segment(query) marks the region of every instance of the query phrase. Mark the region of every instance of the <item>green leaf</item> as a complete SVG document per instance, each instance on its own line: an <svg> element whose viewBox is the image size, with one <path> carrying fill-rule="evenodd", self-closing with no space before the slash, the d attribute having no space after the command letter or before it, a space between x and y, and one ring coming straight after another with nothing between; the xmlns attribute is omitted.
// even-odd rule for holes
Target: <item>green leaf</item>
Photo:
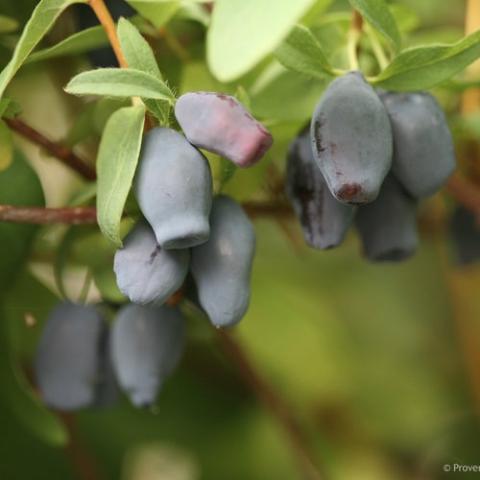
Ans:
<svg viewBox="0 0 480 480"><path fill-rule="evenodd" d="M160 28L170 21L180 8L181 4L179 0L160 1L144 0L127 0L128 3L141 15L152 23L155 27Z"/></svg>
<svg viewBox="0 0 480 480"><path fill-rule="evenodd" d="M31 52L49 30L60 14L69 6L75 3L85 3L86 0L41 0L36 7L27 23L17 44L13 55L11 59L0 75L0 97L2 97L6 87Z"/></svg>
<svg viewBox="0 0 480 480"><path fill-rule="evenodd" d="M3 120L0 120L0 172L7 169L11 165L13 157L13 140L12 135L10 130Z"/></svg>
<svg viewBox="0 0 480 480"><path fill-rule="evenodd" d="M351 5L377 30L391 43L395 50L399 49L401 41L400 34L395 20L385 0L349 0Z"/></svg>
<svg viewBox="0 0 480 480"><path fill-rule="evenodd" d="M383 88L394 90L405 90L428 89L449 79L480 57L480 30L453 44L446 45L421 46L408 49L399 54L385 70L372 80L374 84Z"/></svg>
<svg viewBox="0 0 480 480"><path fill-rule="evenodd" d="M159 79L163 79L153 52L151 48L135 26L126 19L124 18L120 18L117 29L118 36L120 41L121 47L128 64L130 68L142 71L159 78Z"/></svg>
<svg viewBox="0 0 480 480"><path fill-rule="evenodd" d="M130 97L135 96L160 100L166 100L172 102L174 98L173 94L166 84L159 79L152 75L136 69L104 68L89 71L81 73L73 78L65 88L65 92L76 95L102 95L112 97Z"/></svg>
<svg viewBox="0 0 480 480"><path fill-rule="evenodd" d="M79 191L76 192L69 201L68 204L70 206L79 206L86 205L90 204L92 200L96 197L97 191L97 186L96 182L91 182L85 184L80 187Z"/></svg>
<svg viewBox="0 0 480 480"><path fill-rule="evenodd" d="M100 25L95 27L89 28L76 33L70 36L58 43L48 48L35 52L27 59L26 63L30 63L55 58L80 54L108 44L108 39L104 30Z"/></svg>
<svg viewBox="0 0 480 480"><path fill-rule="evenodd" d="M161 125L167 126L169 125L169 121L171 109L171 104L167 102L163 101L154 100L148 99L143 99L144 102L148 110L157 118Z"/></svg>
<svg viewBox="0 0 480 480"><path fill-rule="evenodd" d="M106 97L100 99L94 103L93 116L92 120L94 129L96 133L100 136L103 134L103 131L107 122L113 113L123 107L130 106L131 104L130 100L126 98L110 98Z"/></svg>
<svg viewBox="0 0 480 480"><path fill-rule="evenodd" d="M7 33L11 33L17 30L19 25L17 20L13 18L4 15L0 15L0 33L4 34Z"/></svg>
<svg viewBox="0 0 480 480"><path fill-rule="evenodd" d="M207 57L209 66L213 74L220 80L224 82L231 81L246 73L256 65L266 56L274 51L292 28L313 4L315 0L300 0L279 2L278 0L216 0L207 40Z"/></svg>
<svg viewBox="0 0 480 480"><path fill-rule="evenodd" d="M319 43L308 28L300 25L296 25L288 37L276 51L276 56L280 63L290 70L311 76L323 79L326 77L334 75L333 70L328 61Z"/></svg>
<svg viewBox="0 0 480 480"><path fill-rule="evenodd" d="M394 17L400 32L408 33L416 29L420 24L420 20L416 11L412 8L406 5L396 4L392 4L390 7L391 12Z"/></svg>
<svg viewBox="0 0 480 480"><path fill-rule="evenodd" d="M127 20L121 17L118 24L118 34L121 45L123 51L129 67L149 74L161 80L163 79L152 49L134 25ZM163 124L168 122L170 111L170 106L168 102L148 99L143 100L148 108Z"/></svg>
<svg viewBox="0 0 480 480"><path fill-rule="evenodd" d="M117 303L122 303L126 301L126 297L122 294L117 285L116 280L115 274L112 268L111 264L97 268L92 271L93 280L101 295L103 299L109 301Z"/></svg>
<svg viewBox="0 0 480 480"><path fill-rule="evenodd" d="M118 246L122 245L120 234L120 224L123 211L134 176L140 152L144 123L145 110L143 106L124 107L113 114L107 123L101 142L97 161L98 177L97 207L98 211L98 222L103 234Z"/></svg>
<svg viewBox="0 0 480 480"><path fill-rule="evenodd" d="M44 199L41 184L35 172L24 159L20 152L15 151L13 160L8 168L0 172L0 204L27 206L44 206ZM0 223L0 293L11 284L13 276L17 273L22 262L28 253L31 241L36 230L35 226L26 224Z"/></svg>

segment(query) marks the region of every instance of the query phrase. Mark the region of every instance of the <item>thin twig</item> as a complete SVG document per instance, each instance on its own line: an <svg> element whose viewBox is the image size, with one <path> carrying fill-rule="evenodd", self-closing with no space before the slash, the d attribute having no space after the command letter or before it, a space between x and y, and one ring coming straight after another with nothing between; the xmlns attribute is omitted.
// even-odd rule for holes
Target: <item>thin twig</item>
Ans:
<svg viewBox="0 0 480 480"><path fill-rule="evenodd" d="M18 118L4 118L4 120L11 129L30 141L31 142L39 146L71 168L88 180L96 180L96 175L95 170L91 167L70 149L58 143L52 141L37 130Z"/></svg>
<svg viewBox="0 0 480 480"><path fill-rule="evenodd" d="M119 64L123 68L127 68L128 64L122 51L116 30L115 23L103 0L89 0L89 4L103 27L106 33Z"/></svg>
<svg viewBox="0 0 480 480"><path fill-rule="evenodd" d="M0 222L39 224L93 224L97 222L95 207L70 207L52 208L30 207L19 207L11 205L0 205ZM292 210L287 206L283 204L256 203L250 202L243 205L246 211L252 218L265 217L284 218L292 214Z"/></svg>
<svg viewBox="0 0 480 480"><path fill-rule="evenodd" d="M19 207L8 205L0 205L0 222L36 224L70 224L74 225L81 224L96 224L96 209L93 207L75 207L53 208L27 207Z"/></svg>
<svg viewBox="0 0 480 480"><path fill-rule="evenodd" d="M371 26L367 24L366 27L367 34L370 40L370 44L375 57L379 66L382 71L387 67L389 62L384 50L381 44L375 31Z"/></svg>
<svg viewBox="0 0 480 480"><path fill-rule="evenodd" d="M99 480L106 477L102 474L96 460L79 440L74 415L65 413L57 414L68 431L69 437L69 441L65 448L65 452L80 480Z"/></svg>
<svg viewBox="0 0 480 480"><path fill-rule="evenodd" d="M291 408L272 386L261 376L251 362L242 346L234 336L223 329L217 330L220 341L225 351L235 363L244 380L250 387L272 415L275 417L283 429L289 441L305 480L320 480L325 477L320 471L314 454L308 442L298 421L293 414Z"/></svg>

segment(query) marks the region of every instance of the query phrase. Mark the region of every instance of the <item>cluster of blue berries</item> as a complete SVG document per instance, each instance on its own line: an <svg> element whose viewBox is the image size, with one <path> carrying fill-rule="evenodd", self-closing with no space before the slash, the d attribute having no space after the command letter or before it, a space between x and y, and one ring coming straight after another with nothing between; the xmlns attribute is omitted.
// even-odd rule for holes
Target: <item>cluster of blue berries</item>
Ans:
<svg viewBox="0 0 480 480"><path fill-rule="evenodd" d="M418 202L438 191L455 169L455 157L452 137L443 112L434 97L424 92L397 93L373 90L360 72L351 72L331 82L316 108L309 126L292 142L287 159L287 194L300 221L307 244L316 249L327 249L340 246L353 222L358 231L366 258L371 261L399 261L410 257L416 250L418 242L416 215Z"/></svg>
<svg viewBox="0 0 480 480"><path fill-rule="evenodd" d="M167 300L184 285L189 273L193 286L188 289L189 299L199 307L216 327L229 327L240 321L247 311L250 297L250 279L255 247L254 227L240 205L225 195L213 196L212 177L208 161L198 148L217 153L240 167L248 167L259 161L272 144L272 136L234 97L216 93L197 92L183 95L176 103L175 114L184 134L169 128L156 127L146 134L133 190L144 217L132 229L114 258L114 269L119 289L132 302L120 308L111 328L96 307L63 303L56 307L49 316L37 349L35 368L37 383L46 404L61 411L109 404L115 399L117 385L126 393L135 406L147 406L153 403L162 385L181 358L185 341L185 319L179 307L168 305Z"/></svg>

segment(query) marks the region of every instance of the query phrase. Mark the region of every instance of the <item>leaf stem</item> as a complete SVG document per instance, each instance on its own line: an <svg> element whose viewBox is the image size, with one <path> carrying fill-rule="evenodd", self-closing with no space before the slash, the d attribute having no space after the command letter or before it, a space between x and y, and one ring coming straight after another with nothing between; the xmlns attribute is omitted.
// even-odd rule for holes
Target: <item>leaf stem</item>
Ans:
<svg viewBox="0 0 480 480"><path fill-rule="evenodd" d="M389 61L381 44L376 34L372 28L368 25L366 25L366 29L374 55L381 70L383 70L389 65Z"/></svg>
<svg viewBox="0 0 480 480"><path fill-rule="evenodd" d="M123 68L128 68L128 64L122 51L116 30L115 23L103 0L89 0L89 4L103 27L106 33L111 45L119 64Z"/></svg>
<svg viewBox="0 0 480 480"><path fill-rule="evenodd" d="M20 119L4 118L4 120L9 127L9 128L33 143L38 145L44 149L53 156L60 160L65 164L74 170L88 180L96 180L96 174L95 170L79 157L69 148L50 140L41 133Z"/></svg>
<svg viewBox="0 0 480 480"><path fill-rule="evenodd" d="M363 26L363 18L355 8L352 12L352 16L350 28L348 35L347 51L350 69L353 70L359 70L358 51L359 42L361 37Z"/></svg>
<svg viewBox="0 0 480 480"><path fill-rule="evenodd" d="M81 304L85 304L87 300L88 296L91 286L93 277L90 268L87 268L87 269L82 287L81 291L79 295L79 298L77 303Z"/></svg>

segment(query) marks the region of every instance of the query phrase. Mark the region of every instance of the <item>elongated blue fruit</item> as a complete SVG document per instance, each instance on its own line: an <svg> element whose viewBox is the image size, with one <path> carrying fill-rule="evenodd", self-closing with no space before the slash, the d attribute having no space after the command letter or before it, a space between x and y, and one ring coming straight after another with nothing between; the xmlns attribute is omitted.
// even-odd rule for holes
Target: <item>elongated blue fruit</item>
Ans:
<svg viewBox="0 0 480 480"><path fill-rule="evenodd" d="M387 92L380 95L388 112L393 130L394 146L394 153L392 170L397 178L412 196L419 199L432 195L438 191L454 171L456 162L452 137L444 113L435 98L426 92L404 93Z"/></svg>
<svg viewBox="0 0 480 480"><path fill-rule="evenodd" d="M341 203L332 195L327 186L322 174L315 161L311 146L310 133L308 129L299 135L291 144L288 152L287 165L286 192L301 224L306 243L313 248L322 249L334 248L342 243L354 217L355 207Z"/></svg>
<svg viewBox="0 0 480 480"><path fill-rule="evenodd" d="M250 297L250 279L255 247L255 235L253 226L241 207L231 198L224 196L219 196L214 199L211 216L211 234L207 243L192 249L191 271L196 284L199 303L215 326L222 327L234 325L242 319L248 308Z"/></svg>
<svg viewBox="0 0 480 480"><path fill-rule="evenodd" d="M311 121L311 137L314 156L331 192L339 201L349 204L363 204L371 202L377 197L384 179L391 167L393 144L391 128L386 110L375 91L365 80L360 72L351 72L332 81L316 108Z"/></svg>
<svg viewBox="0 0 480 480"><path fill-rule="evenodd" d="M106 322L94 307L77 305L70 303L61 303L49 315L40 339L35 356L34 365L35 376L43 401L51 407L65 411L74 410L90 406L95 403L103 381L104 369L102 347L107 331Z"/></svg>
<svg viewBox="0 0 480 480"><path fill-rule="evenodd" d="M188 140L196 146L220 155L230 160L240 167L249 167L256 163L262 158L273 143L273 138L266 128L254 118L250 114L240 102L231 96L214 92L191 92L183 95L177 100L175 108L175 115Z"/></svg>
<svg viewBox="0 0 480 480"><path fill-rule="evenodd" d="M387 261L400 261L406 259L414 254L418 245L418 239L416 221L416 201L409 196L393 175L389 175L385 181L379 196L375 201L358 209L355 220L356 226L361 238L364 253L367 259L374 262Z"/></svg>
<svg viewBox="0 0 480 480"><path fill-rule="evenodd" d="M112 328L112 340L111 351L113 367L119 384L135 406L140 407L149 406L154 402L161 387L166 378L170 375L178 363L184 348L184 318L178 309L165 306L157 307L129 304L120 309Z"/></svg>
<svg viewBox="0 0 480 480"><path fill-rule="evenodd" d="M463 266L469 265L480 260L480 226L476 220L475 215L463 207L458 206L453 213L450 223L450 231L454 249L457 264Z"/></svg>
<svg viewBox="0 0 480 480"><path fill-rule="evenodd" d="M205 242L209 235L209 216L212 199L212 181L210 169L207 159L179 133L169 128L153 128L145 137L139 166L135 183L135 193L142 212L152 227L159 245L166 249L175 249L188 248Z"/></svg>
<svg viewBox="0 0 480 480"><path fill-rule="evenodd" d="M139 222L125 239L123 248L116 251L114 262L114 269L119 289L133 302L139 304L147 304L151 303L162 304L176 291L180 288L188 272L190 254L188 250L166 250L158 245L154 234L150 226L144 222Z"/></svg>

